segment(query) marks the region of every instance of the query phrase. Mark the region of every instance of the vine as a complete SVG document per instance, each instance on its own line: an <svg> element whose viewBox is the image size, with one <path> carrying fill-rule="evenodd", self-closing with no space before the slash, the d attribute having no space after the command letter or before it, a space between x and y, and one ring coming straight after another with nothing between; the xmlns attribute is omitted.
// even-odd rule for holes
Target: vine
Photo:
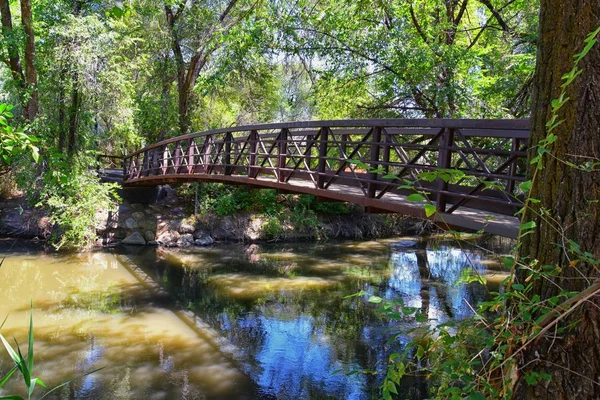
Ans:
<svg viewBox="0 0 600 400"><path fill-rule="evenodd" d="M546 136L534 146L535 156L530 159L532 171L531 179L521 183L520 188L525 194L524 206L515 214L521 217L517 242L512 255L504 258L503 263L511 272L502 284L503 292L494 293L490 300L479 305L472 318L464 321L454 321L431 327L421 325L414 329L418 335L401 353L393 353L390 357L381 389L381 399L391 399L400 392L402 377L412 374L424 376L431 382L434 397L457 399L510 399L518 376L526 365L518 366L519 353L553 330L553 335L560 335L572 326L560 324L569 315L592 297L600 293L600 279L590 283L588 288L578 293L560 289L557 295L544 300L531 291L538 280L551 281L561 273L563 267L556 265L540 265L534 260L529 261L519 258L519 250L525 237L538 227L535 221L526 219L527 215L533 214L556 229L560 229L558 222L551 219L548 212L543 209L537 210L531 206L541 202L532 196L532 188L547 157L551 157L568 166L586 172L594 171L600 164L597 160L586 160L580 165L558 158L552 152L553 144L559 139L555 131L566 121L560 118L560 110L570 99L567 95L567 89L582 72L579 64L597 43L600 27L587 36L583 50L574 56L574 67L562 77L561 93L551 104L551 115L546 124ZM368 296L368 301L379 305L382 314L393 320L409 318L420 324L428 319L416 309L407 307L401 302L390 302L366 292L358 292L358 296ZM582 251L578 244L562 235L565 243L564 250L575 256L569 266L574 268L580 260L598 267L600 263L591 253ZM448 182L460 175L460 170L434 170L419 175L419 179L430 181L441 179ZM427 193L415 190L406 200L425 203L423 207L427 218L436 212L435 206L428 198ZM552 380L552 376L541 368L526 374L523 378L530 385ZM515 280L517 269L527 271L527 278L522 282ZM401 188L414 190L414 182L406 181Z"/></svg>

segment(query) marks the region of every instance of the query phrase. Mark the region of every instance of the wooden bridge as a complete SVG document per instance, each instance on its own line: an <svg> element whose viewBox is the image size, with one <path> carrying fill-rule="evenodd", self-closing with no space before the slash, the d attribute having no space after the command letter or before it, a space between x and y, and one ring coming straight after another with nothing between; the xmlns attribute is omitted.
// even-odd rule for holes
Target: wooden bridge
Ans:
<svg viewBox="0 0 600 400"><path fill-rule="evenodd" d="M431 219L444 228L454 227L472 230L481 230L508 237L517 237L518 219L513 215L521 206L521 195L518 183L525 180L527 142L530 124L528 120L512 120L391 119L387 120L353 120L280 123L226 128L191 134L157 142L123 158L123 186L150 186L180 182L207 181L246 185L253 188L273 188L282 192L312 194L323 200L352 202L363 205L369 212L390 212ZM435 214L427 216L422 202L407 201L407 197L417 192L424 194L429 204L429 215L435 205Z"/></svg>

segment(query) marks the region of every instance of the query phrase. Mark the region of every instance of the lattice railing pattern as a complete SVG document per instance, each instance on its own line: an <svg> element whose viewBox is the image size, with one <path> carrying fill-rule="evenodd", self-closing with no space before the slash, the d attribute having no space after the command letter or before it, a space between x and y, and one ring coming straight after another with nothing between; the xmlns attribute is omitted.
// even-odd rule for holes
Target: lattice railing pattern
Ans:
<svg viewBox="0 0 600 400"><path fill-rule="evenodd" d="M411 193L406 187L410 181L416 190L426 191L440 212L450 213L463 206L496 210L511 215L520 204L518 183L525 180L527 139L529 135L529 120L461 120L435 119L431 120L359 120L299 122L236 127L191 134L162 141L128 155L125 159L124 183L157 182L162 178L175 177L192 180L208 175L239 176L247 177L247 183L263 179L276 180L280 185L298 180L310 182L316 190L326 190L335 185L345 185L357 188L368 198L385 200L393 195ZM432 183L421 178L423 172L441 169L458 169L465 174L448 183L438 179Z"/></svg>

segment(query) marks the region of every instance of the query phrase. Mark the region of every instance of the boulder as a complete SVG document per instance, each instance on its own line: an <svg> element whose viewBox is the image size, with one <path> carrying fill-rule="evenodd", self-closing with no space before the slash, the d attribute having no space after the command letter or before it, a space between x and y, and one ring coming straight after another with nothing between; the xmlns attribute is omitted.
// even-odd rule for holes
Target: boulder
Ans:
<svg viewBox="0 0 600 400"><path fill-rule="evenodd" d="M199 238L194 241L194 244L198 246L208 246L213 244L214 242L214 241L211 236L208 236L207 234L207 236Z"/></svg>
<svg viewBox="0 0 600 400"><path fill-rule="evenodd" d="M137 221L132 218L127 218L125 222L125 226L129 229L135 229L139 227Z"/></svg>
<svg viewBox="0 0 600 400"><path fill-rule="evenodd" d="M194 243L194 239L192 234L183 234L184 235L181 235L179 241L178 239L177 245L181 247L186 247L190 246Z"/></svg>
<svg viewBox="0 0 600 400"><path fill-rule="evenodd" d="M145 214L143 212L137 211L133 213L132 216L135 220L140 220L144 218L145 216Z"/></svg>
<svg viewBox="0 0 600 400"><path fill-rule="evenodd" d="M178 242L181 236L177 231L172 230L168 230L160 234L156 240L158 244L163 245L169 247L174 247L178 245Z"/></svg>
<svg viewBox="0 0 600 400"><path fill-rule="evenodd" d="M149 219L143 219L138 221L138 225L143 229L148 230L154 230L157 226L156 221Z"/></svg>
<svg viewBox="0 0 600 400"><path fill-rule="evenodd" d="M146 240L150 242L155 240L155 235L153 231L149 230L148 230L144 232L144 236Z"/></svg>
<svg viewBox="0 0 600 400"><path fill-rule="evenodd" d="M123 239L122 243L124 244L135 245L146 245L146 240L143 235L139 232L136 231L131 234L124 239Z"/></svg>

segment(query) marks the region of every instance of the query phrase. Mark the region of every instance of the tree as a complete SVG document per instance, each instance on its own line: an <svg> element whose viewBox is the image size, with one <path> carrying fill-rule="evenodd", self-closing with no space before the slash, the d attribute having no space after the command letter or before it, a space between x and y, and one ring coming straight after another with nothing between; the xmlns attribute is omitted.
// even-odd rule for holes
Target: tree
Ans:
<svg viewBox="0 0 600 400"><path fill-rule="evenodd" d="M599 4L597 0L541 0L540 37L534 85L531 144L542 143L542 146L530 146L529 157L534 161L530 173L532 180L531 197L535 199L526 213L527 219L535 223L532 233L524 237L519 256L529 258L529 266L518 271L517 280L522 284L532 283L530 298L536 296L540 303L568 299L539 323L542 333L519 354L522 370L514 392L515 398L540 399L600 399L600 207L600 175L598 168L600 157L600 47L592 41L586 42L589 53L579 61L579 72L572 75L573 83L564 85L565 75L574 64L573 55L581 49L588 34L600 26ZM536 384L526 383L527 378L534 371L543 371L551 375L551 381ZM557 276L545 279L531 279L533 275L546 269L556 269ZM547 122L561 122L557 125L549 137ZM542 154L542 169L535 163ZM561 97L561 86L565 85L566 95ZM551 143L551 154L546 151ZM553 113L559 114L553 121Z"/></svg>
<svg viewBox="0 0 600 400"><path fill-rule="evenodd" d="M178 106L180 134L185 134L189 132L191 125L190 113L191 97L198 78L203 71L209 67L209 63L217 51L225 45L234 31L234 27L249 17L257 3L248 3L236 0L229 0L225 2L219 2L215 5L209 2L192 2L189 6L187 1L176 2L176 7L165 1L164 9L167 23L171 36L171 49L174 56L177 72Z"/></svg>
<svg viewBox="0 0 600 400"><path fill-rule="evenodd" d="M15 35L12 22L12 18L9 1L7 0L0 0L0 11L2 23L2 32L7 44L7 53L8 57L5 61L10 68L13 77L17 85L21 92L20 97L23 104L24 116L28 121L33 121L37 115L38 109L37 72L35 64L35 39L34 35L32 13L30 0L21 0L21 17L25 35L25 50L24 54L25 64L25 73L23 73L19 54L18 35Z"/></svg>
<svg viewBox="0 0 600 400"><path fill-rule="evenodd" d="M534 66L535 29L530 28L536 24L534 1L447 0L407 1L402 2L385 0L375 2L353 1L320 1L310 0L290 1L282 0L276 2L277 21L282 31L286 50L297 54L304 59L317 58L322 68L322 96L316 95L316 101L327 100L335 93L345 95L354 103L360 117L496 117L521 116L527 112L531 72Z"/></svg>

